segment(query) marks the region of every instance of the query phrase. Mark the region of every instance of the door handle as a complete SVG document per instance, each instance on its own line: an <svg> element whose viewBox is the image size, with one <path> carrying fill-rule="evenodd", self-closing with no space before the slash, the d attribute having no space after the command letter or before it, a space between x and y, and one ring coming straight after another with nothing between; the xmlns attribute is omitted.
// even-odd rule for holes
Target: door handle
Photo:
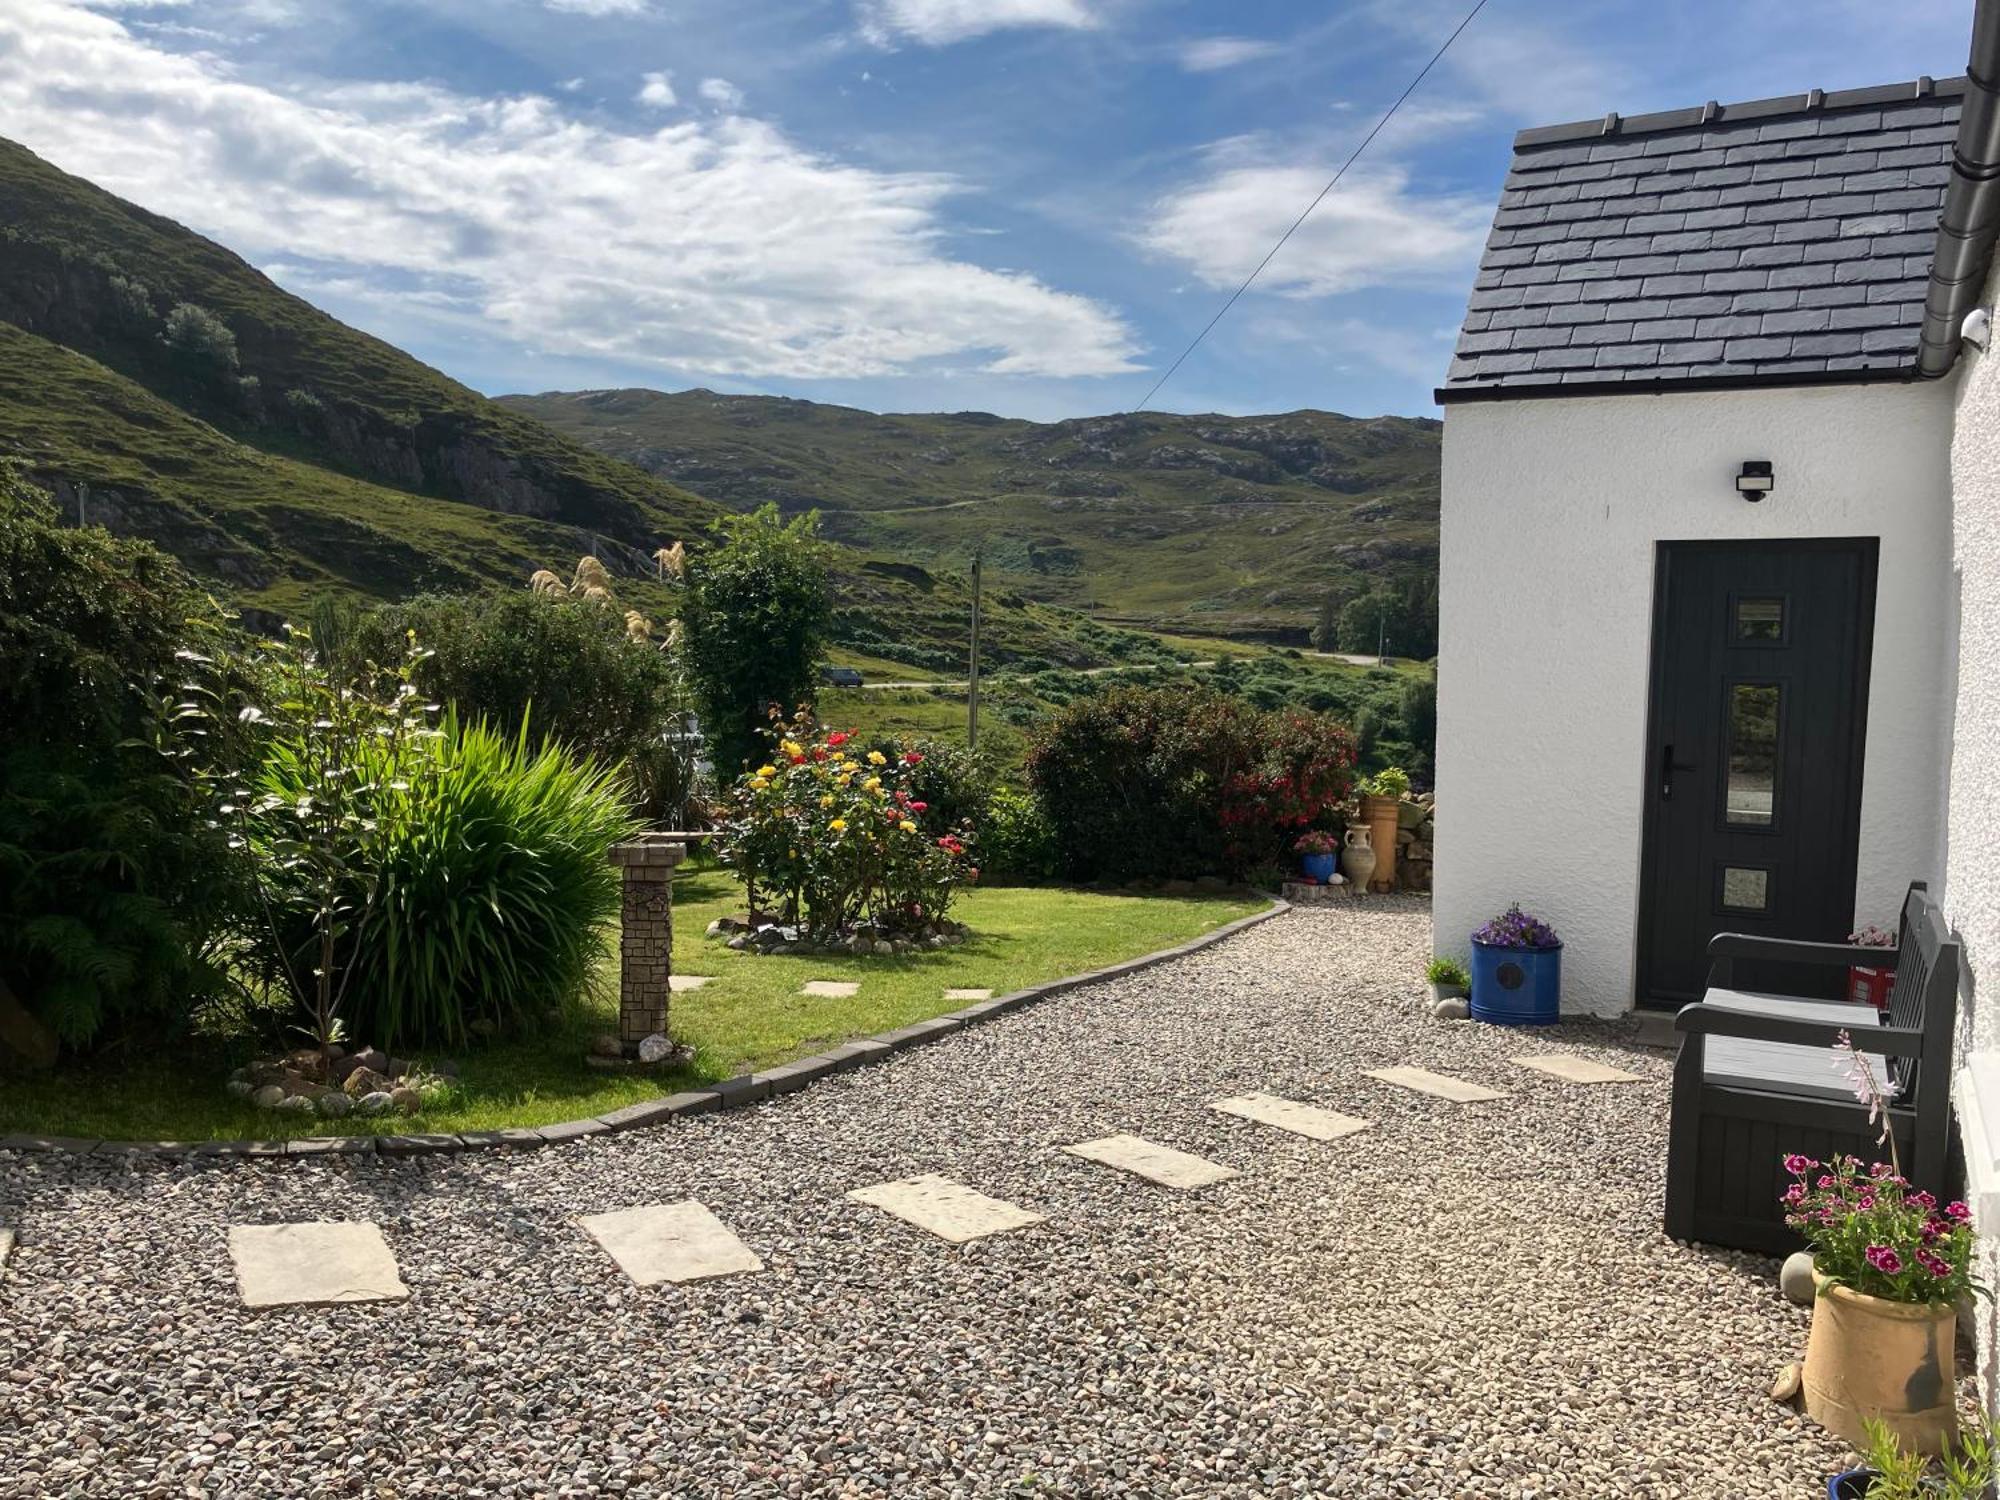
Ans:
<svg viewBox="0 0 2000 1500"><path fill-rule="evenodd" d="M1660 771L1660 793L1662 800L1671 800L1673 793L1673 777L1675 772L1696 769L1699 763L1690 761L1677 761L1674 756L1674 744L1665 742L1662 747Z"/></svg>

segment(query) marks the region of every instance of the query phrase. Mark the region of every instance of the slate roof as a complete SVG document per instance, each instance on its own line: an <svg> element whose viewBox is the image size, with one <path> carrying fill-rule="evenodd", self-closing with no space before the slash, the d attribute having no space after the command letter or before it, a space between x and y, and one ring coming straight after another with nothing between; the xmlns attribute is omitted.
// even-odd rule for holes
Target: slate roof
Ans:
<svg viewBox="0 0 2000 1500"><path fill-rule="evenodd" d="M1521 131L1441 400L1645 389L1672 382L1799 383L1892 376L1912 370L1964 79L1907 83Z"/></svg>

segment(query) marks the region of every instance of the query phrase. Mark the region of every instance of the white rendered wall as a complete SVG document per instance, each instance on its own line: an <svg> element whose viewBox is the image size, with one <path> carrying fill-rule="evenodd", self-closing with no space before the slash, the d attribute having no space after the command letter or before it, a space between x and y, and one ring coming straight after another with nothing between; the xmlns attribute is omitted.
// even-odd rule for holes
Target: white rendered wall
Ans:
<svg viewBox="0 0 2000 1500"><path fill-rule="evenodd" d="M1564 1011L1615 1016L1633 1004L1643 815L1650 766L1646 743L1656 541L1877 536L1880 554L1861 824L1857 919L1892 922L1908 880L1942 876L1941 784L1946 771L1951 639L1949 465L1954 381L1932 383L1505 401L1447 407L1443 462L1434 941L1439 952L1463 953L1471 930L1513 900L1551 921L1565 942ZM1732 484L1741 461L1772 460L1777 488L1762 505L1743 502Z"/></svg>
<svg viewBox="0 0 2000 1500"><path fill-rule="evenodd" d="M2000 1051L2000 360L1962 345L1956 427L1951 449L1959 642L1949 792L1945 901L1948 917L1964 946L1970 1013L1961 1015L1960 1046L1980 1051L1986 1066L1970 1070L1961 1066L1954 1087L1963 1129L1969 1196L1975 1207L1985 1253L1982 1271L1989 1282L2000 1270L2000 1074L1992 1056ZM1982 1372L1991 1403L2000 1371L2000 1326L1991 1303L1979 1305L1974 1319ZM1989 283L1984 304L1990 306L1998 287Z"/></svg>

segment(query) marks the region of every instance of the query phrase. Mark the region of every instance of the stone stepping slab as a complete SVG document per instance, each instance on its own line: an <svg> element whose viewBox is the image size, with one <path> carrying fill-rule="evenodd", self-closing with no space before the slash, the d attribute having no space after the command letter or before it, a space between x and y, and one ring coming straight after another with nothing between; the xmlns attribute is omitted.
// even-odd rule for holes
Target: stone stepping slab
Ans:
<svg viewBox="0 0 2000 1500"><path fill-rule="evenodd" d="M17 1241L16 1231L10 1228L0 1227L0 1270L4 1270Z"/></svg>
<svg viewBox="0 0 2000 1500"><path fill-rule="evenodd" d="M1240 1173L1232 1168L1129 1134L1119 1134L1061 1148L1067 1153L1119 1169L1171 1188L1191 1189L1238 1177Z"/></svg>
<svg viewBox="0 0 2000 1500"><path fill-rule="evenodd" d="M950 1242L965 1243L995 1234L1046 1222L1044 1216L980 1193L939 1174L928 1174L849 1191L845 1197L878 1208Z"/></svg>
<svg viewBox="0 0 2000 1500"><path fill-rule="evenodd" d="M761 1270L764 1262L704 1205L694 1199L664 1204L638 1206L577 1219L578 1225L605 1250L633 1282L644 1288L664 1282L679 1284Z"/></svg>
<svg viewBox="0 0 2000 1500"><path fill-rule="evenodd" d="M860 987L859 982L845 981L812 980L805 983L798 993L808 996L824 998L846 998L856 996Z"/></svg>
<svg viewBox="0 0 2000 1500"><path fill-rule="evenodd" d="M378 1226L367 1222L317 1222L229 1227L228 1244L242 1301L249 1307L316 1306L375 1301L401 1301L409 1298L395 1259Z"/></svg>
<svg viewBox="0 0 2000 1500"><path fill-rule="evenodd" d="M943 991L943 998L947 1000L964 1001L984 1001L992 998L995 992L990 988L948 988Z"/></svg>
<svg viewBox="0 0 2000 1500"><path fill-rule="evenodd" d="M676 993L697 990L713 982L714 976L671 974L669 978L670 991Z"/></svg>
<svg viewBox="0 0 2000 1500"><path fill-rule="evenodd" d="M1580 1084L1604 1084L1642 1081L1640 1076L1589 1059L1566 1053L1516 1056L1510 1060L1517 1065L1537 1070L1568 1082Z"/></svg>
<svg viewBox="0 0 2000 1500"><path fill-rule="evenodd" d="M1330 1141L1370 1128L1373 1122L1333 1111L1262 1093L1253 1093L1212 1102L1211 1109L1321 1141Z"/></svg>
<svg viewBox="0 0 2000 1500"><path fill-rule="evenodd" d="M1505 1091L1494 1090L1463 1079L1411 1066L1399 1066L1377 1070L1369 1070L1366 1076L1403 1088L1459 1103L1481 1102L1508 1097Z"/></svg>

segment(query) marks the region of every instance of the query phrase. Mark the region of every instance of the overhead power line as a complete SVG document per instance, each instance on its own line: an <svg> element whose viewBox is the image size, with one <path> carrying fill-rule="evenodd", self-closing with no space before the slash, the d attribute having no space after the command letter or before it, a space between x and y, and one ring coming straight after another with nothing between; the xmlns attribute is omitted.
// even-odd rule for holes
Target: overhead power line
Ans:
<svg viewBox="0 0 2000 1500"><path fill-rule="evenodd" d="M1161 376L1132 411L1142 411L1262 273L1288 241L1333 190L1462 33L1485 6L1488 0L1477 1L1305 209L1289 226L1240 285Z"/></svg>

